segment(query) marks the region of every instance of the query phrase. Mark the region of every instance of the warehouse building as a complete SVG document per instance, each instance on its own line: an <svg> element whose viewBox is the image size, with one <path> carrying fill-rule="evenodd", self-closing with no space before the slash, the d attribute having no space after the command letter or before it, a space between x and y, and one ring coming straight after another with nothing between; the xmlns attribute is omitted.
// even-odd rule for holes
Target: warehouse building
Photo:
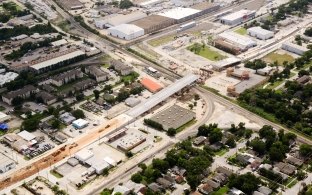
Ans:
<svg viewBox="0 0 312 195"><path fill-rule="evenodd" d="M158 15L151 15L144 18L131 22L131 24L133 24L143 29L144 29L144 33L147 34L155 32L161 30L174 24L175 20L174 19Z"/></svg>
<svg viewBox="0 0 312 195"><path fill-rule="evenodd" d="M11 116L6 114L2 112L0 112L0 123L2 123L11 119Z"/></svg>
<svg viewBox="0 0 312 195"><path fill-rule="evenodd" d="M4 173L14 168L15 168L16 165L14 161L10 158L1 153L0 154L0 174Z"/></svg>
<svg viewBox="0 0 312 195"><path fill-rule="evenodd" d="M222 39L215 39L214 42L214 46L219 49L231 54L236 55L238 55L242 53L242 52L241 48L237 47L237 46Z"/></svg>
<svg viewBox="0 0 312 195"><path fill-rule="evenodd" d="M144 35L144 29L132 24L122 24L117 26L116 26L108 29L109 35L116 37L121 39L130 40L137 38Z"/></svg>
<svg viewBox="0 0 312 195"><path fill-rule="evenodd" d="M157 14L158 15L174 19L175 23L178 23L185 22L185 21L193 19L199 16L201 11L199 10L194 9L190 8L177 7Z"/></svg>
<svg viewBox="0 0 312 195"><path fill-rule="evenodd" d="M96 27L101 29L114 27L118 26L122 24L126 24L132 22L146 17L148 15L144 13L139 11L138 11L128 14L124 15L120 14L117 14L109 18L105 19L103 19L95 20L95 23Z"/></svg>
<svg viewBox="0 0 312 195"><path fill-rule="evenodd" d="M255 18L256 11L247 10L243 9L245 10L242 10L232 13L221 18L220 20L222 24L230 25L232 26L240 24L249 20Z"/></svg>
<svg viewBox="0 0 312 195"><path fill-rule="evenodd" d="M237 46L238 47L243 51L245 51L252 47L254 47L258 44L255 41L250 38L247 37L234 32L224 32L220 34L219 33L218 38L219 38L225 41Z"/></svg>
<svg viewBox="0 0 312 195"><path fill-rule="evenodd" d="M132 97L130 97L125 100L125 104L130 107L133 107L137 105L141 102L138 98Z"/></svg>
<svg viewBox="0 0 312 195"><path fill-rule="evenodd" d="M76 129L81 129L87 127L89 123L89 122L83 119L78 119L72 122L73 127L78 128Z"/></svg>
<svg viewBox="0 0 312 195"><path fill-rule="evenodd" d="M160 124L162 124L164 130L169 130L167 129L171 128L177 129L187 123L196 118L196 113L187 109L184 108L177 105L174 105L158 113L152 117L150 119Z"/></svg>
<svg viewBox="0 0 312 195"><path fill-rule="evenodd" d="M83 163L83 164L87 162L87 160L93 157L94 155L94 154L91 150L83 149L81 150L76 153L75 153L74 157L82 163Z"/></svg>
<svg viewBox="0 0 312 195"><path fill-rule="evenodd" d="M144 86L144 87L150 91L150 92L155 93L161 90L162 88L162 86L156 82L146 77L144 78L139 82Z"/></svg>
<svg viewBox="0 0 312 195"><path fill-rule="evenodd" d="M274 32L264 29L258 26L256 27L252 27L248 29L247 30L247 34L250 36L258 38L256 39L266 40L274 37Z"/></svg>
<svg viewBox="0 0 312 195"><path fill-rule="evenodd" d="M282 44L282 49L283 49L290 52L294 53L298 55L303 55L307 50L308 52L308 49L302 46L294 44L290 42L286 42Z"/></svg>
<svg viewBox="0 0 312 195"><path fill-rule="evenodd" d="M191 8L194 9L202 11L200 12L200 16L201 15L207 14L215 11L219 9L220 9L220 4L212 3L210 3L206 1L199 3L192 6Z"/></svg>

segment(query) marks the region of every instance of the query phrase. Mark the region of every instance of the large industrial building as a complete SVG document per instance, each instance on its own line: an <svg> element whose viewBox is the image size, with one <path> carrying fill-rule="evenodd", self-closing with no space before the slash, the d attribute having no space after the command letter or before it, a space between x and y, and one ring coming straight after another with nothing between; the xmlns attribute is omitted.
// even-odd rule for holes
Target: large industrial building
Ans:
<svg viewBox="0 0 312 195"><path fill-rule="evenodd" d="M139 11L138 11L128 14L124 15L120 14L117 14L113 16L106 19L101 19L95 20L95 23L96 27L101 29L113 27L123 24L129 23L146 17L148 15L144 13Z"/></svg>
<svg viewBox="0 0 312 195"><path fill-rule="evenodd" d="M253 40L247 37L234 32L224 32L220 34L219 33L218 38L219 38L225 41L237 46L238 47L242 50L248 50L248 49L257 45L257 43Z"/></svg>
<svg viewBox="0 0 312 195"><path fill-rule="evenodd" d="M258 38L256 39L266 40L274 37L274 32L264 29L258 26L256 27L252 27L248 29L247 30L247 34L250 36Z"/></svg>
<svg viewBox="0 0 312 195"><path fill-rule="evenodd" d="M174 24L175 23L174 19L158 15L151 15L146 17L135 21L131 23L139 27L144 29L144 33L147 34L155 32L170 26Z"/></svg>
<svg viewBox="0 0 312 195"><path fill-rule="evenodd" d="M171 9L157 14L165 17L174 19L175 23L179 23L184 22L188 20L192 19L200 15L200 10L189 8L178 7Z"/></svg>
<svg viewBox="0 0 312 195"><path fill-rule="evenodd" d="M116 37L121 39L130 40L137 38L144 35L144 29L132 24L122 24L117 26L116 26L108 29L109 35Z"/></svg>
<svg viewBox="0 0 312 195"><path fill-rule="evenodd" d="M255 18L256 11L247 10L243 9L245 10L242 10L232 13L221 18L220 20L222 24L231 25L231 26L240 24L251 19Z"/></svg>
<svg viewBox="0 0 312 195"><path fill-rule="evenodd" d="M282 49L283 49L290 52L294 53L298 55L303 55L307 50L308 52L308 49L302 46L294 44L290 42L286 42L282 44Z"/></svg>
<svg viewBox="0 0 312 195"><path fill-rule="evenodd" d="M177 129L187 123L196 118L196 113L187 109L184 108L177 105L174 105L156 114L152 117L149 119L156 122L162 125L164 130L167 130L171 128Z"/></svg>
<svg viewBox="0 0 312 195"><path fill-rule="evenodd" d="M1 153L0 154L0 174L4 173L14 168L15 168L16 164L12 159L8 157Z"/></svg>

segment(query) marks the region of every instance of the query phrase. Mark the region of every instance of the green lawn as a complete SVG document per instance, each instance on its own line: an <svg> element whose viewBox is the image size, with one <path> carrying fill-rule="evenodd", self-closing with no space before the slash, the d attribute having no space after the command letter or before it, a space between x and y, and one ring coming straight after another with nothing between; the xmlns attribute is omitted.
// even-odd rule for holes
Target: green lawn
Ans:
<svg viewBox="0 0 312 195"><path fill-rule="evenodd" d="M273 52L263 57L264 58L262 59L268 63L274 63L276 60L279 65L283 65L284 60L285 61L292 62L295 60L291 55L287 54L280 54Z"/></svg>
<svg viewBox="0 0 312 195"><path fill-rule="evenodd" d="M217 191L211 193L211 195L223 195L227 194L227 193L229 190L228 186L223 186L225 187L222 187Z"/></svg>
<svg viewBox="0 0 312 195"><path fill-rule="evenodd" d="M269 89L274 89L280 85L286 80L284 79L282 80L278 80L273 83L268 85L266 88ZM290 78L294 76L295 76L296 73L292 72L290 74Z"/></svg>
<svg viewBox="0 0 312 195"><path fill-rule="evenodd" d="M135 80L135 79L139 77L139 73L135 72L132 73L128 75L124 76L121 77L121 81L125 82L126 81L131 82Z"/></svg>
<svg viewBox="0 0 312 195"><path fill-rule="evenodd" d="M210 49L210 47L206 46L205 46L200 47L200 50L197 54L194 50L194 53L208 59L212 61L219 61L228 57L222 55L218 52L214 50ZM188 47L187 49L191 51L194 49L195 45L194 43L193 45Z"/></svg>
<svg viewBox="0 0 312 195"><path fill-rule="evenodd" d="M62 178L63 176L54 170L50 170L50 174L51 174L57 178Z"/></svg>
<svg viewBox="0 0 312 195"><path fill-rule="evenodd" d="M229 151L227 150L229 149L225 148L220 150L216 152L215 151L215 155L220 156L222 156Z"/></svg>
<svg viewBox="0 0 312 195"><path fill-rule="evenodd" d="M158 38L150 40L147 42L148 44L154 47L158 47L159 46L167 43L174 40L175 35L167 35L169 36L165 36Z"/></svg>
<svg viewBox="0 0 312 195"><path fill-rule="evenodd" d="M189 127L196 123L198 121L194 119L192 120L178 128L177 130L176 128L176 132L178 133L182 131L188 127Z"/></svg>
<svg viewBox="0 0 312 195"><path fill-rule="evenodd" d="M247 29L243 27L240 28L234 31L235 32L241 35L246 35L247 33Z"/></svg>

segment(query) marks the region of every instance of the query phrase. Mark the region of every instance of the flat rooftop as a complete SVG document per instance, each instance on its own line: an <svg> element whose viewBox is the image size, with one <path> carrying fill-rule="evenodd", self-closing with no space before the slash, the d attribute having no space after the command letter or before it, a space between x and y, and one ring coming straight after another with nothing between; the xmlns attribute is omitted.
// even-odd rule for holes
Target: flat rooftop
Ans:
<svg viewBox="0 0 312 195"><path fill-rule="evenodd" d="M176 129L180 127L186 123L190 121L194 118L196 114L192 111L188 109L186 109L177 105L174 105L156 114L152 117L150 119L164 126L164 128L172 128Z"/></svg>
<svg viewBox="0 0 312 195"><path fill-rule="evenodd" d="M190 8L186 8L179 7L175 8L156 14L158 15L166 17L171 18L178 20L189 16L197 13L201 11L199 10L194 9Z"/></svg>
<svg viewBox="0 0 312 195"><path fill-rule="evenodd" d="M256 44L256 42L252 40L252 39L242 35L238 34L234 32L224 32L218 35L218 36L224 39L228 40L232 42L237 43L244 46L247 46L251 44Z"/></svg>
<svg viewBox="0 0 312 195"><path fill-rule="evenodd" d="M174 83L163 89L157 93L146 100L141 102L141 103L127 111L126 114L131 117L135 118L139 116L165 100L185 87L195 82L199 77L193 74L189 74L180 79L175 81Z"/></svg>
<svg viewBox="0 0 312 195"><path fill-rule="evenodd" d="M237 84L235 86L236 92L240 94L241 93L247 89L251 88L258 84L262 82L267 78L263 76L262 76L252 73L250 73L249 80L243 80Z"/></svg>
<svg viewBox="0 0 312 195"><path fill-rule="evenodd" d="M247 10L243 9L243 10L238 11L225 16L220 19L223 20L228 20L232 21L237 20L244 17L249 15L255 12L256 11Z"/></svg>
<svg viewBox="0 0 312 195"><path fill-rule="evenodd" d="M146 17L132 22L131 24L133 24L140 27L144 29L148 29L159 24L161 24L168 21L173 21L173 19L164 16L158 15L150 15Z"/></svg>

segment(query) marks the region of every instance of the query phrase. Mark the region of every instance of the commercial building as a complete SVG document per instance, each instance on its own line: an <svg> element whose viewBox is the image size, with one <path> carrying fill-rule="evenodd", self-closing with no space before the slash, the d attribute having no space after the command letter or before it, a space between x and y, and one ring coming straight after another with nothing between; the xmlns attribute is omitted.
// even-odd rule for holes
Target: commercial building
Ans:
<svg viewBox="0 0 312 195"><path fill-rule="evenodd" d="M0 154L0 174L4 173L14 168L15 168L16 164L12 159L8 157L1 153Z"/></svg>
<svg viewBox="0 0 312 195"><path fill-rule="evenodd" d="M221 71L229 67L234 66L240 63L241 61L241 59L236 57L230 57L228 58L227 58L223 60L217 62L212 65L214 70Z"/></svg>
<svg viewBox="0 0 312 195"><path fill-rule="evenodd" d="M131 24L120 24L120 25L112 27L108 29L109 35L122 39L129 40L135 39L139 37L144 35L144 29L141 28L135 25Z"/></svg>
<svg viewBox="0 0 312 195"><path fill-rule="evenodd" d="M167 10L157 14L158 15L173 19L174 19L175 23L178 23L185 22L185 21L193 19L199 16L201 11L199 10L194 9L190 8L177 7L169 10Z"/></svg>
<svg viewBox="0 0 312 195"><path fill-rule="evenodd" d="M72 122L73 127L78 128L76 129L81 129L87 127L89 123L89 122L83 119L78 119Z"/></svg>
<svg viewBox="0 0 312 195"><path fill-rule="evenodd" d="M141 102L138 98L132 97L130 97L125 100L125 104L129 106L129 107L133 107L137 105Z"/></svg>
<svg viewBox="0 0 312 195"><path fill-rule="evenodd" d="M62 4L66 10L73 10L80 9L84 8L84 5L78 0L58 0L58 2Z"/></svg>
<svg viewBox="0 0 312 195"><path fill-rule="evenodd" d="M125 152L129 151L146 141L146 137L144 135L140 135L132 134L120 139L118 142L117 148Z"/></svg>
<svg viewBox="0 0 312 195"><path fill-rule="evenodd" d="M60 40L56 40L58 41L51 42L51 45L54 47L58 47L66 45L68 43L66 39L62 39Z"/></svg>
<svg viewBox="0 0 312 195"><path fill-rule="evenodd" d="M182 89L191 85L195 83L199 77L193 74L189 74L180 79L175 81L174 83L163 89L146 100L141 102L141 103L127 111L126 114L131 117L135 118L146 112L152 108L165 100L169 97L178 92Z"/></svg>
<svg viewBox="0 0 312 195"><path fill-rule="evenodd" d="M238 55L242 53L243 51L239 47L232 43L226 41L226 40L219 38L214 40L214 46L219 49L231 54L236 55Z"/></svg>
<svg viewBox="0 0 312 195"><path fill-rule="evenodd" d="M91 74L94 78L95 76L95 80L98 82L100 82L105 81L109 79L109 74L106 72L102 71L99 67L95 66L89 66L85 68L85 72Z"/></svg>
<svg viewBox="0 0 312 195"><path fill-rule="evenodd" d="M139 2L137 5L140 7L149 8L154 6L163 2L165 0L146 0L148 1Z"/></svg>
<svg viewBox="0 0 312 195"><path fill-rule="evenodd" d="M54 75L51 79L51 83L54 85L59 87L69 82L83 77L83 72L79 69L73 69L55 76Z"/></svg>
<svg viewBox="0 0 312 195"><path fill-rule="evenodd" d="M4 102L10 105L12 104L12 100L17 97L21 97L21 98L25 99L29 97L30 97L30 95L35 93L38 92L38 89L35 87L31 85L27 85L20 89L3 94L2 97L3 102Z"/></svg>
<svg viewBox="0 0 312 195"><path fill-rule="evenodd" d="M219 33L218 38L222 39L222 40L230 43L237 46L238 47L242 50L247 50L252 47L254 47L258 44L255 41L247 37L234 32L224 32L220 34Z"/></svg>
<svg viewBox="0 0 312 195"><path fill-rule="evenodd" d="M170 128L178 129L180 127L192 120L196 118L196 113L187 109L184 108L177 105L174 105L156 114L150 118L151 120L163 125L164 130L168 130Z"/></svg>
<svg viewBox="0 0 312 195"><path fill-rule="evenodd" d="M20 64L15 64L11 66L13 70L20 71L27 70L29 69L37 73L41 73L52 69L61 66L67 65L70 63L75 62L84 58L85 58L85 52L80 50L74 49L68 49L61 52L53 53L47 55L43 57L40 57L39 59L28 62L24 62Z"/></svg>
<svg viewBox="0 0 312 195"><path fill-rule="evenodd" d="M17 77L18 77L18 74L14 72L7 72L3 74L0 74L0 86L2 87L4 84L9 82L13 80Z"/></svg>
<svg viewBox="0 0 312 195"><path fill-rule="evenodd" d="M255 18L256 12L257 11L246 10L244 9L230 14L222 17L221 18L220 20L222 24L231 25L237 25L247 21L251 19Z"/></svg>
<svg viewBox="0 0 312 195"><path fill-rule="evenodd" d="M250 36L258 38L256 39L266 40L274 37L274 32L264 29L258 26L256 27L252 27L248 29L247 30L247 34Z"/></svg>
<svg viewBox="0 0 312 195"><path fill-rule="evenodd" d="M131 23L143 29L144 29L144 34L147 34L155 32L161 30L174 24L175 23L174 19L163 16L157 15L150 15L148 16L143 18L132 22Z"/></svg>
<svg viewBox="0 0 312 195"><path fill-rule="evenodd" d="M140 82L144 87L150 91L150 92L155 93L159 91L163 88L161 85L154 81L149 78L146 77L142 79L141 78Z"/></svg>
<svg viewBox="0 0 312 195"><path fill-rule="evenodd" d="M123 76L131 74L133 71L133 67L131 67L125 64L119 60L113 60L111 61L110 62L110 66L121 75Z"/></svg>
<svg viewBox="0 0 312 195"><path fill-rule="evenodd" d="M81 150L76 153L75 153L74 157L78 160L84 164L85 164L87 160L94 156L94 153L90 150L87 149L83 149Z"/></svg>
<svg viewBox="0 0 312 195"><path fill-rule="evenodd" d="M129 14L124 14L126 15L118 14L114 15L106 19L101 19L95 20L95 23L96 27L101 29L114 27L118 26L122 24L126 24L143 18L147 16L148 15L140 11L134 11L136 12L132 12Z"/></svg>
<svg viewBox="0 0 312 195"><path fill-rule="evenodd" d="M11 119L11 116L6 114L2 112L0 112L0 123L2 123Z"/></svg>
<svg viewBox="0 0 312 195"><path fill-rule="evenodd" d="M71 124L72 122L76 120L76 118L72 116L72 114L68 112L64 112L66 113L61 114L59 117L61 121L67 125Z"/></svg>
<svg viewBox="0 0 312 195"><path fill-rule="evenodd" d="M126 128L124 128L119 130L115 132L114 132L106 137L107 141L108 142L112 142L126 135L126 131L129 129Z"/></svg>
<svg viewBox="0 0 312 195"><path fill-rule="evenodd" d="M249 78L249 71L243 70L235 69L231 67L229 68L227 68L226 73L227 76L235 77L242 80L248 80Z"/></svg>
<svg viewBox="0 0 312 195"><path fill-rule="evenodd" d="M303 55L307 50L308 52L308 49L302 46L295 44L294 44L290 42L286 42L282 44L282 49L283 49L290 52L294 53L298 55Z"/></svg>

